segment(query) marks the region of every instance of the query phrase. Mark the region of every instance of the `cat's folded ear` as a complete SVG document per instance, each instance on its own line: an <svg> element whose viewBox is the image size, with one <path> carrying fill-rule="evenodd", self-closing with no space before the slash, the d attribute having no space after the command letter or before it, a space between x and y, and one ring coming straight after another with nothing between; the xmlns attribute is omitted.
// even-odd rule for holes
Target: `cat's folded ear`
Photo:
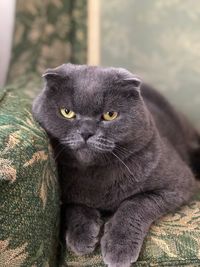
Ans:
<svg viewBox="0 0 200 267"><path fill-rule="evenodd" d="M119 68L119 72L120 82L122 86L127 87L128 85L128 89L135 89L133 90L139 92L140 90L140 86L141 88L142 81L140 77L134 74L133 74L127 70L123 68Z"/></svg>
<svg viewBox="0 0 200 267"><path fill-rule="evenodd" d="M47 69L42 75L42 77L48 80L49 79L53 78L60 77L59 73L57 72L53 69Z"/></svg>
<svg viewBox="0 0 200 267"><path fill-rule="evenodd" d="M50 68L45 71L42 75L42 76L46 81L49 84L47 85L52 85L56 83L58 83L64 80L68 79L68 73L67 75L66 65L68 65L69 64L64 64L55 68Z"/></svg>
<svg viewBox="0 0 200 267"><path fill-rule="evenodd" d="M133 86L131 87L139 91L142 83L142 81L139 77L135 76L126 78L123 79L123 83L124 85L128 85Z"/></svg>
<svg viewBox="0 0 200 267"><path fill-rule="evenodd" d="M48 113L48 110L46 110L46 103L50 101L50 97L49 93L55 93L55 89L59 88L61 83L68 77L67 74L66 69L63 65L59 66L60 67L50 69L50 68L45 71L42 76L45 79L46 83L43 89L39 95L34 99L32 107L32 113L35 119L45 128L45 123L46 123L44 114Z"/></svg>
<svg viewBox="0 0 200 267"><path fill-rule="evenodd" d="M142 81L140 77L131 73L128 71L124 69L123 68L120 72L121 76L119 82L122 89L121 92L127 97L132 97L132 95L135 99L140 97L141 96L140 92L141 84L142 86Z"/></svg>

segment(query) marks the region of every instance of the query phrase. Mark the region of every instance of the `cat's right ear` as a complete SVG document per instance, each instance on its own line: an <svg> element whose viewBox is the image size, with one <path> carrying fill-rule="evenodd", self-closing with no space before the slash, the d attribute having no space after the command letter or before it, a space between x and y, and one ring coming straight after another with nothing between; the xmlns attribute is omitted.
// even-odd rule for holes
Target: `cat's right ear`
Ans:
<svg viewBox="0 0 200 267"><path fill-rule="evenodd" d="M63 76L59 75L61 74L57 72L53 69L47 69L42 75L43 78L46 78L44 79L48 81L51 80L57 79Z"/></svg>
<svg viewBox="0 0 200 267"><path fill-rule="evenodd" d="M48 69L44 72L42 76L45 80L45 85L43 89L38 96L34 99L32 107L32 113L34 117L40 124L44 129L46 124L46 119L45 114L48 114L48 111L46 103L50 101L51 97L50 93L51 94L55 94L55 89L59 89L61 82L64 77L60 71L59 73L57 68L55 69Z"/></svg>
<svg viewBox="0 0 200 267"><path fill-rule="evenodd" d="M63 65L59 66L60 67L50 69L50 68L45 71L42 76L45 80L48 86L51 87L59 84L65 80L69 78L68 77L66 73L66 71Z"/></svg>
<svg viewBox="0 0 200 267"><path fill-rule="evenodd" d="M42 77L44 78L46 86L45 85L46 89L52 89L57 87L57 86L60 82L60 78L59 74L58 74L52 70L51 69L47 69L43 74Z"/></svg>

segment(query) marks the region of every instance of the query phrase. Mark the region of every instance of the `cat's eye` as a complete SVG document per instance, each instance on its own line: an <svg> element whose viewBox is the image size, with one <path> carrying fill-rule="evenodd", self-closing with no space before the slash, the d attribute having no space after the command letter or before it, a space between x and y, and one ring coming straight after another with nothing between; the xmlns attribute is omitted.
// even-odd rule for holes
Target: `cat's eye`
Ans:
<svg viewBox="0 0 200 267"><path fill-rule="evenodd" d="M74 112L71 110L65 108L61 108L60 111L61 114L64 118L71 119L75 118L76 116L75 112Z"/></svg>
<svg viewBox="0 0 200 267"><path fill-rule="evenodd" d="M111 121L117 118L118 114L117 112L112 111L104 113L102 117L103 119L103 120L107 121Z"/></svg>

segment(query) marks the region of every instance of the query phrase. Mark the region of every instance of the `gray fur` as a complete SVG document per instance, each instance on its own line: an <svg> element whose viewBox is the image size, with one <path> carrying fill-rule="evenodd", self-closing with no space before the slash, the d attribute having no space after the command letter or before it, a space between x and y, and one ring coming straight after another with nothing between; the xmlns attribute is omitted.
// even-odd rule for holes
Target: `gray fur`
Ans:
<svg viewBox="0 0 200 267"><path fill-rule="evenodd" d="M176 209L188 201L195 191L196 181L191 168L191 159L195 149L199 151L199 135L183 116L177 113L164 97L148 86L140 82L139 78L124 69L93 67L82 65L65 64L57 68L48 70L44 75L46 81L44 89L34 102L33 107L33 113L35 117L48 133L53 146L57 162L62 193L62 200L65 211L66 240L68 248L80 255L92 252L99 240L104 261L109 267L128 267L132 262L136 262L144 239L152 222L167 213ZM62 118L59 114L59 107L71 109L77 114L77 118L71 121ZM101 115L108 111L119 111L119 117L111 122L101 121ZM103 227L103 221L105 212L111 214ZM83 134L89 137L85 142Z"/></svg>

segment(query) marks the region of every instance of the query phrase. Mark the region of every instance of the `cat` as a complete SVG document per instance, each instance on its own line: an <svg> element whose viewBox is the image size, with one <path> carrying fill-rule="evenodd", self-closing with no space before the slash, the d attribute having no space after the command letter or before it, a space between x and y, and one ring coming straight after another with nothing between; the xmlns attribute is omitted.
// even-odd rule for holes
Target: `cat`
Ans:
<svg viewBox="0 0 200 267"><path fill-rule="evenodd" d="M65 218L65 239L68 248L79 256L93 252L96 246L100 243L103 260L110 267L128 267L137 260L145 237L152 223L165 214L176 209L187 202L196 191L197 181L194 172L199 165L196 158L195 166L193 166L193 160L200 151L200 136L187 119L177 112L161 94L143 82L137 76L122 68L75 65L69 63L46 71L43 76L46 80L44 88L34 101L32 110L35 118L47 132L53 147L58 168Z"/></svg>

